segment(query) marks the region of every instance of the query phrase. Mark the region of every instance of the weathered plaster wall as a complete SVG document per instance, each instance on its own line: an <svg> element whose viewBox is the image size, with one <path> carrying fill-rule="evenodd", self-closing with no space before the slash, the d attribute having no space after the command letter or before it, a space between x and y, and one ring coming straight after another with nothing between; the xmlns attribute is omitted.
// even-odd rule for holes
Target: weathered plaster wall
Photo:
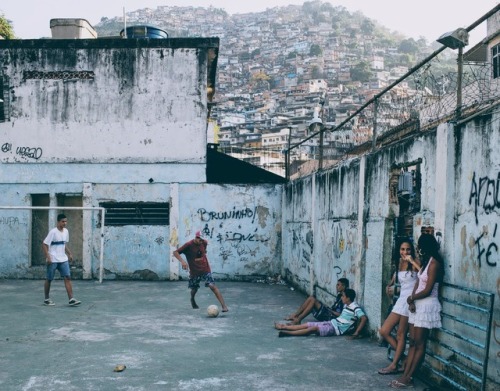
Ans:
<svg viewBox="0 0 500 391"><path fill-rule="evenodd" d="M0 276L4 277L19 278L25 278L30 276L31 259L32 229L32 212L28 209L10 209L6 210L0 210L0 228L2 231L0 242L1 253L0 260ZM30 194L51 194L53 199L56 193L76 194L82 192L82 184L67 183L55 186L52 184L18 184L15 186L8 184L0 184L0 192L2 195L2 206L10 206L31 207L31 198ZM51 222L51 229L55 224L55 211L48 215Z"/></svg>
<svg viewBox="0 0 500 391"><path fill-rule="evenodd" d="M3 146L0 162L48 163L81 162L104 163L155 163L160 162L205 163L206 134L200 135L200 129L206 129L207 95L207 54L195 48L139 47L121 47L118 39L114 47L102 46L77 47L53 43L38 47L0 48L0 62L4 83L10 90L8 110L11 121L0 124L0 142Z"/></svg>
<svg viewBox="0 0 500 391"><path fill-rule="evenodd" d="M454 208L454 225L450 233L444 238L447 252L452 255L450 265L450 276L456 284L496 294L492 334L490 342L489 369L487 374L500 383L500 263L500 158L499 154L500 138L500 115L497 109L492 115L479 117L467 123L456 135L456 161L455 182L456 186L455 201L450 203Z"/></svg>
<svg viewBox="0 0 500 391"><path fill-rule="evenodd" d="M433 131L421 134L361 158L289 183L285 186L283 210L283 270L290 280L306 292L311 293L315 290L319 298L331 302L335 289L334 283L338 277L347 277L358 294L358 299L369 315L371 329L375 332L384 319L387 306L384 288L389 279L394 231L394 218L400 212L390 204L390 176L395 166L420 161L421 179L421 198L420 211L413 216L413 239L418 240L422 228L433 227L445 259L445 282L496 294L490 348L488 377L498 384L500 379L498 361L500 356L500 280L498 269L500 262L499 248L500 244L499 216L500 204L500 112L492 109L492 114L480 115L456 128L453 124L443 124Z"/></svg>
<svg viewBox="0 0 500 391"><path fill-rule="evenodd" d="M80 199L83 207L98 207L102 201L133 202L169 202L171 185L177 182L202 183L206 181L206 148L207 84L213 81L211 57L217 50L219 42L216 38L161 40L21 40L5 41L0 44L0 81L5 92L1 106L6 121L0 122L0 187L3 195L0 205L27 207L32 206L32 195L49 195L51 207L58 206L58 196L68 194ZM164 279L170 277L169 256L170 226L143 226L105 227L104 260L105 278L133 278ZM3 240L0 274L4 277L43 277L43 261L33 248L33 212L25 210L0 210L0 219L6 234ZM71 238L83 241L81 256L83 278L97 277L100 246L100 221L96 212L82 211L79 219L70 219ZM43 222L40 230L47 231L55 225L56 210L51 210Z"/></svg>
<svg viewBox="0 0 500 391"><path fill-rule="evenodd" d="M168 279L169 275L168 249L168 242L170 235L170 225L128 225L120 227L106 227L104 245L104 279L120 278L143 279ZM94 185L86 194L87 198L92 198L95 206L99 206L100 202L112 201L123 202L167 202L170 196L170 186L166 184L123 184L119 185L99 184ZM94 253L98 254L99 239L100 231L96 229L94 233ZM99 262L92 262L92 272L95 277L99 274ZM96 220L95 225L100 221Z"/></svg>
<svg viewBox="0 0 500 391"><path fill-rule="evenodd" d="M271 185L249 186L228 185L224 186L204 184L194 185L180 184L178 190L178 199L172 199L173 214L178 214L178 226L170 228L172 232L170 243L172 251L176 248L194 237L195 232L200 230L208 241L208 256L214 275L220 278L238 279L240 278L270 276L279 272L281 263L281 185ZM179 263L173 258L171 273L187 277L186 272L181 271Z"/></svg>
<svg viewBox="0 0 500 391"><path fill-rule="evenodd" d="M231 279L254 279L274 275L281 270L281 204L282 190L280 185L237 186L174 184L70 184L18 185L14 188L9 185L0 185L4 202L11 205L30 207L32 194L50 194L54 204L57 193L83 194L83 206L99 207L99 203L113 200L120 202L169 202L171 210L169 226L131 225L116 227L106 226L104 230L104 279L135 279L162 280L181 277L187 278L187 274L172 256L172 251L180 245L193 238L195 232L200 229L209 241L208 256L214 273L218 278ZM31 256L32 215L30 209L0 210L0 224L3 234L0 240L1 249L0 276L6 278L27 278L33 275ZM70 229L70 247L78 229L84 237L83 272L84 278L96 278L99 274L100 232L100 214L95 212L84 212L83 226ZM51 217L45 233L54 226L57 211L50 211Z"/></svg>
<svg viewBox="0 0 500 391"><path fill-rule="evenodd" d="M359 162L352 162L336 169L326 171L288 184L285 189L283 212L283 263L285 275L304 291L312 292L316 285L324 292L318 294L335 294L335 285L339 277L348 277L353 281L359 259L361 234L358 226Z"/></svg>

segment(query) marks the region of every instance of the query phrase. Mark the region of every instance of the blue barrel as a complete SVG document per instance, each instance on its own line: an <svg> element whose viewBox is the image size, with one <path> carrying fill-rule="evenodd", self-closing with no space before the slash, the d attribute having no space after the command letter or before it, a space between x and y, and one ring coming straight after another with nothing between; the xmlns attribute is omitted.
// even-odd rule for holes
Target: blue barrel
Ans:
<svg viewBox="0 0 500 391"><path fill-rule="evenodd" d="M122 38L152 38L156 39L160 38L165 39L163 38L168 38L168 33L161 29L154 26L146 25L138 25L134 26L130 26L125 29L121 30L120 35ZM126 37L124 32L126 29Z"/></svg>

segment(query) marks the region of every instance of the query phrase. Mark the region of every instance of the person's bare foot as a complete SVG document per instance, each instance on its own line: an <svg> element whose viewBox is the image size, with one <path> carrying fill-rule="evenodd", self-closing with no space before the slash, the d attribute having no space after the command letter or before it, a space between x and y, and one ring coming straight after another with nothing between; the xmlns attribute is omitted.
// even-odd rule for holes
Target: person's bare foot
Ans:
<svg viewBox="0 0 500 391"><path fill-rule="evenodd" d="M293 315L290 315L284 318L284 320L291 321L293 321L295 319L296 315L295 314L291 314Z"/></svg>
<svg viewBox="0 0 500 391"><path fill-rule="evenodd" d="M193 309L199 309L199 307L195 301L194 298L191 298L191 304Z"/></svg>
<svg viewBox="0 0 500 391"><path fill-rule="evenodd" d="M222 312L228 312L229 310L227 306L223 306L222 308Z"/></svg>
<svg viewBox="0 0 500 391"><path fill-rule="evenodd" d="M274 325L275 329L279 330L283 330L284 329L284 325L280 323L275 322Z"/></svg>

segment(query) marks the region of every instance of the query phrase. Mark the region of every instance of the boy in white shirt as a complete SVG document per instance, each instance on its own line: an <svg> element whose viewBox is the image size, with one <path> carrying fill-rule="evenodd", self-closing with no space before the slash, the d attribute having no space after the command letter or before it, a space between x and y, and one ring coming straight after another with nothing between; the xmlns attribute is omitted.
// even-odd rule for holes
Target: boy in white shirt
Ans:
<svg viewBox="0 0 500 391"><path fill-rule="evenodd" d="M80 304L81 302L73 297L72 285L70 277L70 269L68 260L73 261L72 253L66 244L69 240L69 234L66 228L67 222L67 217L63 214L57 215L57 226L50 231L42 243L42 247L46 258L47 268L46 280L44 286L44 290L45 296L44 305L51 306L56 305L50 298L49 294L52 280L54 279L56 270L59 270L60 275L64 278L64 282L68 297L70 306L75 306Z"/></svg>

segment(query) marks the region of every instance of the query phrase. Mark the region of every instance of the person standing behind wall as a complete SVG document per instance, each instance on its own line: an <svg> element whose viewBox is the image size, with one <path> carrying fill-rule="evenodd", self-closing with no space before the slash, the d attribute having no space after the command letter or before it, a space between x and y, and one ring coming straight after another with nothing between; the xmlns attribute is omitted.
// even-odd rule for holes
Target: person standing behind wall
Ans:
<svg viewBox="0 0 500 391"><path fill-rule="evenodd" d="M55 302L50 299L50 293L51 283L55 276L56 269L58 270L64 282L68 297L70 306L75 306L82 303L73 297L73 292L70 274L69 261L73 260L72 254L67 244L69 241L69 233L66 228L67 222L67 217L63 214L57 215L57 226L49 231L48 235L43 241L42 246L46 259L47 266L46 269L46 280L44 286L44 292L45 296L44 305L50 306L54 306Z"/></svg>

